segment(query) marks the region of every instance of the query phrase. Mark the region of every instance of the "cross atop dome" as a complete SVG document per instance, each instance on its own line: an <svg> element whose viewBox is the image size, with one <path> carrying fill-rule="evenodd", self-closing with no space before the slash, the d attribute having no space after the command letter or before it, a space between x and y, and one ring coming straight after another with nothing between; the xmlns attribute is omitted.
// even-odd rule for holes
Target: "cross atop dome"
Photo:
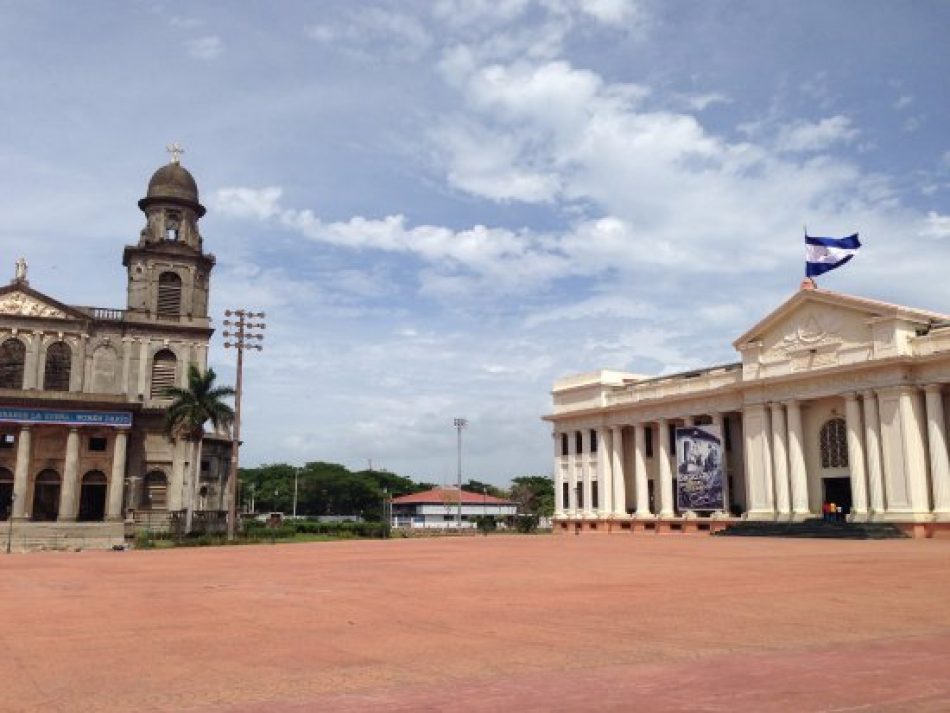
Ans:
<svg viewBox="0 0 950 713"><path fill-rule="evenodd" d="M184 150L178 142L174 142L166 146L166 150L171 156L171 163L176 165L180 164L181 156L184 152Z"/></svg>

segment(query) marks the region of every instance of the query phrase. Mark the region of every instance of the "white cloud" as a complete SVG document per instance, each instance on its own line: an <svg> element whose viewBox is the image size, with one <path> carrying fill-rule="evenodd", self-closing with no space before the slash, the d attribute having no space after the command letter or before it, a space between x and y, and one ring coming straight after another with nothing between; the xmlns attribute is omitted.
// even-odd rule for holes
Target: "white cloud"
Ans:
<svg viewBox="0 0 950 713"><path fill-rule="evenodd" d="M367 60L383 56L404 61L415 61L422 57L434 42L430 33L418 19L408 14L380 7L357 7L344 18L335 22L311 24L305 28L305 32L311 39L326 45L335 45L355 56Z"/></svg>
<svg viewBox="0 0 950 713"><path fill-rule="evenodd" d="M282 188L272 186L261 188L237 187L227 187L219 189L215 192L213 199L213 205L217 211L224 215L241 218L254 218L262 220L275 216L279 211L279 202L283 192Z"/></svg>
<svg viewBox="0 0 950 713"><path fill-rule="evenodd" d="M904 109L911 105L914 101L914 97L909 95L901 95L895 100L894 104L894 108L899 111Z"/></svg>
<svg viewBox="0 0 950 713"><path fill-rule="evenodd" d="M219 36L209 35L186 41L186 47L189 55L196 59L208 61L218 58L224 52L224 44L222 40Z"/></svg>
<svg viewBox="0 0 950 713"><path fill-rule="evenodd" d="M918 234L923 237L931 239L940 240L950 238L950 215L941 215L934 211L930 211L927 216L923 229L920 230Z"/></svg>
<svg viewBox="0 0 950 713"><path fill-rule="evenodd" d="M841 115L838 115L822 119L816 123L808 122L801 122L781 128L777 140L777 145L780 150L792 152L813 152L825 150L838 143L848 143L854 140L860 132L853 125L849 118Z"/></svg>
<svg viewBox="0 0 950 713"><path fill-rule="evenodd" d="M902 126L903 131L910 133L916 132L921 126L922 122L920 118L915 116L906 118Z"/></svg>

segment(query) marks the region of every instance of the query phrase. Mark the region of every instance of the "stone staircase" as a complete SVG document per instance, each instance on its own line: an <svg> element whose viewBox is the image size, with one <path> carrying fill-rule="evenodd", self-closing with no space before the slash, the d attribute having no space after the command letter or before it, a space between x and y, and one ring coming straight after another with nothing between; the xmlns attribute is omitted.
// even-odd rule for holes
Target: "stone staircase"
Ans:
<svg viewBox="0 0 950 713"><path fill-rule="evenodd" d="M712 533L717 536L807 538L876 540L904 538L908 536L896 525L884 523L827 522L819 518L815 518L799 522L745 521L733 524L721 531Z"/></svg>

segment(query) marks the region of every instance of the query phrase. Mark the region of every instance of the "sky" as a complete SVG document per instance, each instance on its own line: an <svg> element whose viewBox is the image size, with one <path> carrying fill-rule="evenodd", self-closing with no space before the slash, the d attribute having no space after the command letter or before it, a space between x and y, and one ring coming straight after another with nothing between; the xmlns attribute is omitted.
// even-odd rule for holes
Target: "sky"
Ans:
<svg viewBox="0 0 950 713"><path fill-rule="evenodd" d="M206 2L0 1L0 271L26 255L32 287L69 304L124 307L123 245L135 242L144 220L136 205L152 172L168 160L164 146L180 141L209 212L200 224L206 247L218 257L212 280L212 313L218 330L225 308L243 307L268 313L265 349L246 358L242 465L320 460L387 469L432 483L455 482L457 416L470 421L463 435L463 476L503 485L513 476L551 473L550 389L556 377L603 368L657 375L737 360L731 341L797 290L803 271L803 233L839 237L859 231L864 246L854 261L818 281L829 289L950 313L950 72L950 3L937 1L661 2L654 0L505 0ZM235 364L218 331L209 358L221 381L232 383Z"/></svg>

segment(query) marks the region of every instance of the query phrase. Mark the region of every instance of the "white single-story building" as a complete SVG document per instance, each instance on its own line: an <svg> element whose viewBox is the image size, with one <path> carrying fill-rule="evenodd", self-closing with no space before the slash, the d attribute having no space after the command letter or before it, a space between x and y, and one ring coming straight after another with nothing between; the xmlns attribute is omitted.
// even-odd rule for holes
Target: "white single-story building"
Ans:
<svg viewBox="0 0 950 713"><path fill-rule="evenodd" d="M497 497L481 493L475 493L455 488L436 488L430 490L394 498L392 502L392 526L408 528L430 528L441 529L458 527L458 512L461 505L461 528L473 528L476 524L476 518L483 516L505 517L517 515L517 508L514 503Z"/></svg>

